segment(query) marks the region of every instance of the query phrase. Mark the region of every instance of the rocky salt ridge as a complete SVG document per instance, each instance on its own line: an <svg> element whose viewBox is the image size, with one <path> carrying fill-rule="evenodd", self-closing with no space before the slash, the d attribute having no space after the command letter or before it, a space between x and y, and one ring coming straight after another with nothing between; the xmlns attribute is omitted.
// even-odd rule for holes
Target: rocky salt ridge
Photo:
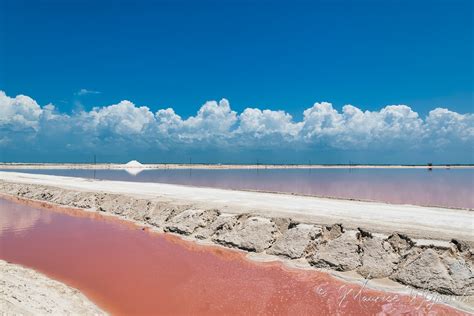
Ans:
<svg viewBox="0 0 474 316"><path fill-rule="evenodd" d="M59 282L52 280L36 271L0 260L0 314L5 315L107 315L102 311L77 290L69 287Z"/></svg>
<svg viewBox="0 0 474 316"><path fill-rule="evenodd" d="M447 242L426 241L421 243L402 234L394 233L390 235L374 234L366 230L346 230L341 224L321 225L297 222L291 218L267 217L250 213L242 214L226 214L217 209L200 209L188 203L147 198L139 198L124 194L78 191L50 186L0 181L0 192L12 196L112 214L144 225L148 225L160 231L178 234L192 239L210 242L231 248L237 248L251 253L278 256L287 260L307 264L314 268L344 272L352 271L363 277L370 279L380 279L387 278L411 287L437 293L455 296L474 297L474 252L469 243L461 240L454 240Z"/></svg>

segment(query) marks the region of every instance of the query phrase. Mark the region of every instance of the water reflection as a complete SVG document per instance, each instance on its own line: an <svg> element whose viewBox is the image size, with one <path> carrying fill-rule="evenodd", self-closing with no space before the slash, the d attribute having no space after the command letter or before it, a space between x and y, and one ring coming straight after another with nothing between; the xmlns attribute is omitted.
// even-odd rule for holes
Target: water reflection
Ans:
<svg viewBox="0 0 474 316"><path fill-rule="evenodd" d="M0 220L0 236L9 233L9 234L22 235L33 227L42 223L46 224L51 222L51 213L44 214L39 209L33 209L27 212L23 212L23 206L16 204L11 204L9 207L11 208L11 212L1 213Z"/></svg>
<svg viewBox="0 0 474 316"><path fill-rule="evenodd" d="M434 169L428 173L426 169L359 169L355 168L345 169L264 169L260 168L252 170L166 169L156 170L141 170L137 173L134 168L132 174L119 170L15 170L19 172L23 172L102 179L112 180L167 183L219 188L270 191L352 199L371 200L393 203L466 208L474 208L474 169Z"/></svg>
<svg viewBox="0 0 474 316"><path fill-rule="evenodd" d="M357 292L362 289L359 285L343 283L322 272L288 269L277 263L256 264L247 260L242 253L221 248L205 246L182 240L175 236L151 233L134 226L124 226L120 220L103 217L102 221L90 217L90 213L82 212L87 217L80 217L80 210L72 216L66 213L21 205L0 199L0 216L3 220L3 226L10 227L17 225L15 218L22 214L29 218L35 218L34 225L24 225L21 237L12 230L7 230L0 234L0 259L30 267L80 290L99 306L114 315L149 315L153 314L168 315L219 315L223 314L242 315L264 315L268 314L287 315L368 315L401 313L416 314L439 313L449 315L463 314L443 305L433 305L418 298L401 296L395 301L377 300L363 301L348 295L341 304L341 289ZM384 297L387 293L364 288L363 296Z"/></svg>
<svg viewBox="0 0 474 316"><path fill-rule="evenodd" d="M136 176L141 173L141 172L145 170L146 169L140 168L127 168L122 170L125 170L129 175Z"/></svg>

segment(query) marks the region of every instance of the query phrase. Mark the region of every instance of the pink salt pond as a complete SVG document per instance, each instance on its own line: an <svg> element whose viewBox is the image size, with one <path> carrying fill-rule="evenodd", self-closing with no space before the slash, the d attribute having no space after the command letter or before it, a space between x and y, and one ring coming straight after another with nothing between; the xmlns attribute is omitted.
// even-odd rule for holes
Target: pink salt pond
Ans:
<svg viewBox="0 0 474 316"><path fill-rule="evenodd" d="M180 315L184 314L203 315L229 314L252 315L377 315L424 314L454 315L463 313L443 305L435 305L412 297L372 290L340 281L323 272L288 269L277 263L257 263L249 261L243 253L218 247L204 246L166 234L158 234L145 231L134 225L117 219L79 210L65 209L51 209L29 202L21 204L0 199L0 259L32 268L80 290L100 307L114 315Z"/></svg>

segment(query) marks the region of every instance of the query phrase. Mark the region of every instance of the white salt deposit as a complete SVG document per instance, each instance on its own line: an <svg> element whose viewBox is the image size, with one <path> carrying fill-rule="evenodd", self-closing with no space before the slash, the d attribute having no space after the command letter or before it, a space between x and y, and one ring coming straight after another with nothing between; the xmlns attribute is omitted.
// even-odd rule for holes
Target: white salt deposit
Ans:
<svg viewBox="0 0 474 316"><path fill-rule="evenodd" d="M145 197L161 198L172 201L177 201L205 209L221 209L238 214L249 212L271 217L292 217L303 222L333 223L337 221L348 227L359 227L381 233L391 233L395 230L418 238L451 240L453 238L474 242L472 230L473 216L472 211L437 207L427 207L408 205L386 204L378 202L368 202L332 199L294 195L192 187L171 184L109 181L105 180L95 181L79 178L9 172L0 172L0 177L3 181L59 187L89 191L103 191L105 187L108 193L127 194Z"/></svg>
<svg viewBox="0 0 474 316"><path fill-rule="evenodd" d="M130 161L124 165L127 168L142 168L145 166L136 160L131 160L133 161Z"/></svg>

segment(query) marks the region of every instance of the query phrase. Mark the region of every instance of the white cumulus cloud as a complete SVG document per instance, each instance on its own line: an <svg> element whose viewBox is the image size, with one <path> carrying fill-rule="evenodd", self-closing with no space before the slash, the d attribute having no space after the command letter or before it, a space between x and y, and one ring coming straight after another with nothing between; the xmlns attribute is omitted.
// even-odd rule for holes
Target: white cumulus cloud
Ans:
<svg viewBox="0 0 474 316"><path fill-rule="evenodd" d="M10 97L0 90L0 147L5 148L23 141L75 149L88 148L105 144L118 151L130 145L150 150L154 148L181 149L190 146L194 148L214 146L222 150L228 149L278 149L283 146L314 149L319 148L331 148L335 150L383 150L387 148L405 150L437 150L454 146L471 148L474 143L474 113L462 114L442 108L434 109L424 118L407 105L388 105L377 111L365 111L353 105L345 105L340 112L327 102L316 103L303 112L302 120L297 121L286 111L254 108L246 108L239 114L232 109L228 100L212 101L205 102L194 116L183 118L171 108L161 109L153 113L148 106L138 106L127 100L112 105L85 110L68 115L60 112L51 103L42 107L31 97L21 95Z"/></svg>
<svg viewBox="0 0 474 316"><path fill-rule="evenodd" d="M283 137L290 137L292 138L297 136L301 129L302 123L294 123L291 115L283 111L261 110L257 108L246 108L239 117L239 127L238 132L249 135L256 138L260 138L266 135L277 134Z"/></svg>
<svg viewBox="0 0 474 316"><path fill-rule="evenodd" d="M7 96L4 91L0 91L0 127L7 128L16 131L28 129L38 130L39 120L43 110L41 108L36 102L36 101L29 97L24 95L19 95L13 98Z"/></svg>
<svg viewBox="0 0 474 316"><path fill-rule="evenodd" d="M92 131L109 132L124 136L140 134L145 131L147 127L155 122L153 114L147 106L137 107L131 102L126 100L113 105L102 107L94 107L90 112L81 111L77 118L83 128L88 131Z"/></svg>

